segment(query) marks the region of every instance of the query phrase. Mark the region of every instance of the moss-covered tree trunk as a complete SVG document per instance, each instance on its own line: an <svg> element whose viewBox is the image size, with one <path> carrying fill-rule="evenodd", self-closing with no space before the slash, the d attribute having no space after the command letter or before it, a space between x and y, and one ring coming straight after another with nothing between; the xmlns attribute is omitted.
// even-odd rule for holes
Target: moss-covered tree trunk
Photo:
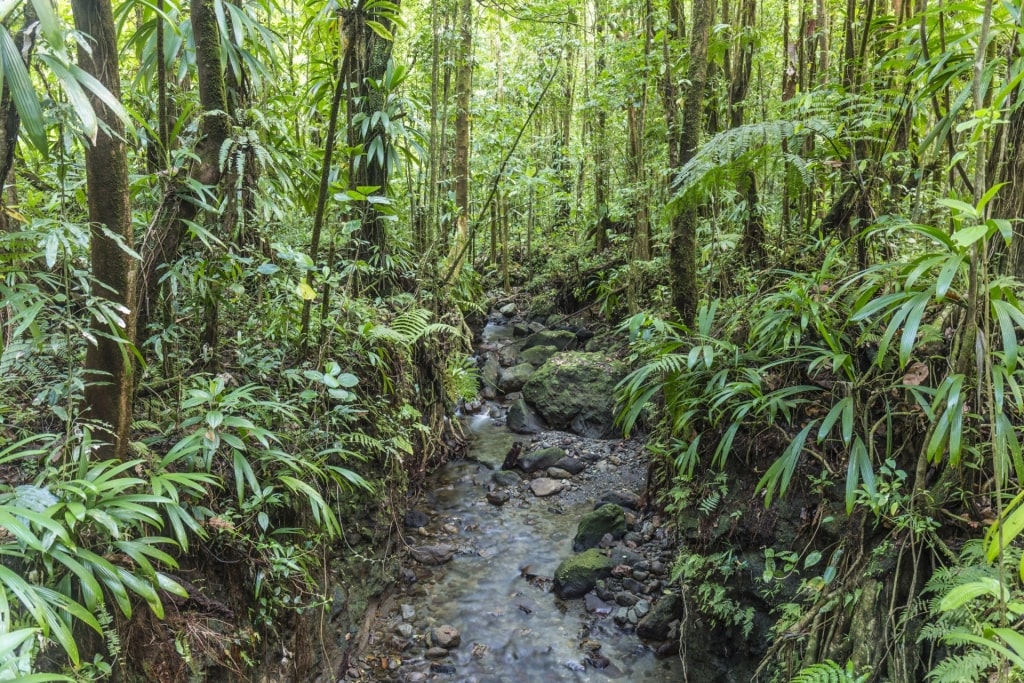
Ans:
<svg viewBox="0 0 1024 683"><path fill-rule="evenodd" d="M91 104L102 123L93 142L87 148L85 153L91 240L91 265L96 295L107 300L123 322L119 327L93 317L94 343L88 347L85 362L85 392L86 416L110 431L100 451L102 457L123 459L127 450L131 420L133 385L132 355L128 347L133 343L135 296L135 264L131 252L133 239L124 127L118 117L94 94L90 93ZM89 38L87 43L79 43L78 59L83 69L98 79L115 98L120 99L117 39L110 0L72 0L75 28Z"/></svg>

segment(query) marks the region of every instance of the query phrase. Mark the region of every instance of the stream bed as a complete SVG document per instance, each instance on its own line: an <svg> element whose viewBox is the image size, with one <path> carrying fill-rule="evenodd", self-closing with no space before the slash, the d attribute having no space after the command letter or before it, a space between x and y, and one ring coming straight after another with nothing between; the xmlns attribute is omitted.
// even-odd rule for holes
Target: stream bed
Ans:
<svg viewBox="0 0 1024 683"><path fill-rule="evenodd" d="M652 648L634 636L624 608L595 599L560 600L550 589L557 564L572 554L572 542L578 520L607 491L640 491L645 473L641 443L621 440L598 441L553 431L526 438L512 434L503 426L501 406L491 404L485 414L463 418L473 441L467 459L450 463L433 474L422 500L406 517L406 543L434 549L439 556L423 556L403 569L404 583L379 615L370 638L370 653L363 658L360 676L392 681L524 682L531 681L681 681L681 666L677 655L657 658ZM555 444L588 464L585 470L563 483L560 493L537 498L521 474L499 470L506 454L516 440L526 440L526 449ZM446 639L456 633L456 646L436 647L438 629ZM648 539L664 538L664 529L655 529L646 521ZM663 559L670 565L670 545L665 541Z"/></svg>

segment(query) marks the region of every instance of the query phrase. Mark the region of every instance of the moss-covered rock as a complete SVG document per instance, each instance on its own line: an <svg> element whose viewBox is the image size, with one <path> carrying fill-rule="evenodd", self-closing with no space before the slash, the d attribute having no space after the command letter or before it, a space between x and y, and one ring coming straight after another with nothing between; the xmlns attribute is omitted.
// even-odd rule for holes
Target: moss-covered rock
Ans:
<svg viewBox="0 0 1024 683"><path fill-rule="evenodd" d="M531 377L535 370L534 366L528 363L519 363L502 371L498 383L498 389L503 394L507 394L521 390L525 383Z"/></svg>
<svg viewBox="0 0 1024 683"><path fill-rule="evenodd" d="M533 346L529 348L521 350L518 355L519 362L529 363L535 367L540 367L560 351L557 347L549 345L542 345L540 346Z"/></svg>
<svg viewBox="0 0 1024 683"><path fill-rule="evenodd" d="M595 586L598 580L610 576L612 568L612 560L597 549L591 549L568 558L561 563L555 571L554 582L554 589L557 595L565 599L583 596Z"/></svg>
<svg viewBox="0 0 1024 683"><path fill-rule="evenodd" d="M610 534L615 539L621 538L626 532L626 522L623 508L614 504L606 504L583 516L579 522L573 544L573 548L577 552L591 548L595 548L606 534Z"/></svg>
<svg viewBox="0 0 1024 683"><path fill-rule="evenodd" d="M532 408L531 409L523 399L518 399L511 404L507 416L507 425L509 430L517 434L537 434L543 430L543 425L539 417Z"/></svg>
<svg viewBox="0 0 1024 683"><path fill-rule="evenodd" d="M592 438L616 437L622 434L614 425L615 387L627 373L625 365L600 353L562 352L552 357L532 375L523 388L524 399L533 406L550 426L557 429L568 429L578 434Z"/></svg>
<svg viewBox="0 0 1024 683"><path fill-rule="evenodd" d="M523 350L527 350L534 347L541 346L552 346L560 350L564 350L575 347L577 343L577 338L574 332L567 330L541 330L528 338L523 346Z"/></svg>
<svg viewBox="0 0 1024 683"><path fill-rule="evenodd" d="M518 462L518 466L525 472L530 473L550 467L566 456L566 452L562 449L557 447L549 447L526 453L520 456Z"/></svg>

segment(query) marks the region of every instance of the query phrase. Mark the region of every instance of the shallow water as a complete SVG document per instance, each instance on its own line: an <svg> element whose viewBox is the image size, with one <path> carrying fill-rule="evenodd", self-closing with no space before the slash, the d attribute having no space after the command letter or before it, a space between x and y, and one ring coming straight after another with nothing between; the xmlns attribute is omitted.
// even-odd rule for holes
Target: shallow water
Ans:
<svg viewBox="0 0 1024 683"><path fill-rule="evenodd" d="M550 578L561 559L569 556L577 520L590 506L584 503L567 503L554 498L515 497L500 509L487 503L484 497L493 473L516 437L489 419L467 418L466 427L476 435L469 460L451 463L437 473L426 505L438 514L438 523L456 526L459 552L424 595L413 599L404 596L398 600L415 608L417 624L424 628L449 623L462 633L462 644L440 663L454 666L455 674L436 674L436 680L484 683L550 681L677 681L682 679L678 658L658 660L647 646L615 625L610 616L599 617L585 612L582 600L560 601L550 590ZM602 669L587 666L584 659L596 641L611 664ZM426 671L427 662L406 662L410 670Z"/></svg>

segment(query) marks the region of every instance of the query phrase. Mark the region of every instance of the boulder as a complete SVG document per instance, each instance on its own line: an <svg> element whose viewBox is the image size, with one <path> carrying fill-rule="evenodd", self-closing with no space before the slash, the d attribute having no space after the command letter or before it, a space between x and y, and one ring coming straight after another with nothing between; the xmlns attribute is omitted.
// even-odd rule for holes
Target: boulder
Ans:
<svg viewBox="0 0 1024 683"><path fill-rule="evenodd" d="M517 484L522 480L518 473L511 471L496 471L491 476L493 482L500 486L513 486Z"/></svg>
<svg viewBox="0 0 1024 683"><path fill-rule="evenodd" d="M587 465L582 461L572 457L566 456L558 461L552 466L566 471L573 475L576 475L582 472Z"/></svg>
<svg viewBox="0 0 1024 683"><path fill-rule="evenodd" d="M504 394L520 391L535 371L534 366L528 363L519 363L502 371L497 385L500 392Z"/></svg>
<svg viewBox="0 0 1024 683"><path fill-rule="evenodd" d="M561 562L555 571L554 580L554 589L557 595L563 598L573 598L582 596L594 588L598 580L609 576L612 568L611 560L597 549L591 549L581 553L577 554Z"/></svg>
<svg viewBox="0 0 1024 683"><path fill-rule="evenodd" d="M499 312L503 317L508 318L514 316L517 312L517 307L515 303L507 303L499 308Z"/></svg>
<svg viewBox="0 0 1024 683"><path fill-rule="evenodd" d="M487 352L485 358L483 366L480 373L481 385L481 393L486 400L494 399L497 395L498 380L500 372L500 364L497 354L493 352Z"/></svg>
<svg viewBox="0 0 1024 683"><path fill-rule="evenodd" d="M518 462L518 466L525 472L530 473L551 467L557 462L564 458L566 454L563 449L555 447L550 447L537 450L520 455Z"/></svg>
<svg viewBox="0 0 1024 683"><path fill-rule="evenodd" d="M518 361L518 349L516 344L506 344L498 349L498 353L499 363L502 368L505 368L516 365ZM535 367L541 364L534 363Z"/></svg>
<svg viewBox="0 0 1024 683"><path fill-rule="evenodd" d="M412 547L409 552L413 559L422 564L430 566L436 566L444 564L451 560L456 551L455 547L447 544L432 545Z"/></svg>
<svg viewBox="0 0 1024 683"><path fill-rule="evenodd" d="M447 650L457 647L461 644L461 635L455 627L448 625L442 625L432 629L430 635L430 640L433 646L445 648Z"/></svg>
<svg viewBox="0 0 1024 683"><path fill-rule="evenodd" d="M626 526L623 508L617 505L607 504L585 515L579 521L572 548L577 552L598 546L604 536L608 534L614 539L622 538L626 531Z"/></svg>
<svg viewBox="0 0 1024 683"><path fill-rule="evenodd" d="M595 509L607 504L612 504L635 510L639 510L641 497L637 494L628 490L623 490L619 491L611 491L603 494L595 505Z"/></svg>
<svg viewBox="0 0 1024 683"><path fill-rule="evenodd" d="M542 346L536 346L520 351L517 358L520 362L529 363L536 367L540 367L560 351L556 346L544 345Z"/></svg>
<svg viewBox="0 0 1024 683"><path fill-rule="evenodd" d="M540 497L547 497L560 492L564 487L564 481L543 477L530 481L529 487L535 496Z"/></svg>
<svg viewBox="0 0 1024 683"><path fill-rule="evenodd" d="M524 323L518 323L513 326L513 337L518 338L527 337L532 331L528 325Z"/></svg>
<svg viewBox="0 0 1024 683"><path fill-rule="evenodd" d="M521 434L535 434L539 433L544 429L540 419L534 410L528 406L524 399L518 399L511 404L507 415L506 422L508 429L514 433Z"/></svg>
<svg viewBox="0 0 1024 683"><path fill-rule="evenodd" d="M670 594L664 596L656 603L648 614L637 624L636 633L639 637L649 640L662 641L668 638L674 621L680 619L683 613L683 605L682 598L677 594Z"/></svg>
<svg viewBox="0 0 1024 683"><path fill-rule="evenodd" d="M523 347L524 350L539 346L552 346L561 351L574 347L577 341L575 333L567 330L542 330L530 336L526 341Z"/></svg>
<svg viewBox="0 0 1024 683"><path fill-rule="evenodd" d="M556 355L534 372L523 388L524 398L552 428L569 429L578 434L592 438L617 437L622 434L614 425L615 387L627 372L625 364L598 353L564 352Z"/></svg>

